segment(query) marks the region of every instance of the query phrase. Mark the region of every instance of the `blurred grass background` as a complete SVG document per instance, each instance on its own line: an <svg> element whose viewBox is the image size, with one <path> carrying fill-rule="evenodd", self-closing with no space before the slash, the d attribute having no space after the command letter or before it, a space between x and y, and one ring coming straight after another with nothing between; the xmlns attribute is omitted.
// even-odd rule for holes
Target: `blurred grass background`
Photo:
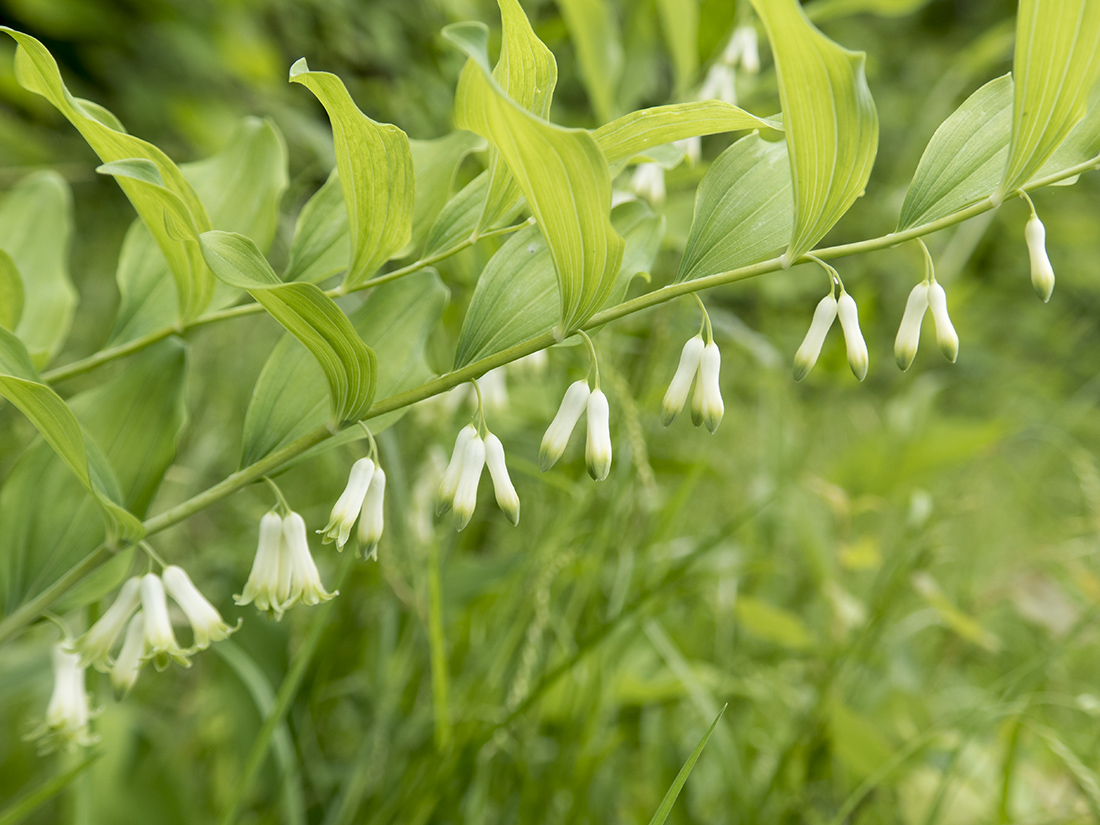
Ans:
<svg viewBox="0 0 1100 825"><path fill-rule="evenodd" d="M609 481L596 486L585 477L578 438L552 473L537 473L537 444L566 384L587 369L580 352L553 350L546 374L509 373L510 405L488 419L505 444L524 510L515 530L496 512L486 483L474 522L460 535L431 514L432 476L466 414L428 403L380 439L390 482L387 531L377 564L358 564L342 589L312 665L239 821L260 823L645 822L719 708L729 705L668 821L710 823L1078 823L1100 819L1097 632L1100 477L1097 180L1036 194L1059 284L1048 306L1036 300L1029 284L1022 203L929 239L962 343L957 365L945 363L928 333L909 373L895 369L891 346L906 295L922 274L919 250L903 247L838 263L858 303L873 362L867 382L856 385L835 330L812 376L796 386L789 364L826 282L818 272L801 267L705 296L722 350L726 420L713 438L680 419L665 431L656 412L682 345L699 324L692 301L629 318L596 338L612 408L616 458ZM44 40L74 93L100 102L180 162L215 152L243 114L271 116L288 139L292 181L273 258L285 253L295 213L332 167L329 126L312 98L285 82L295 58L340 75L363 111L420 139L446 134L460 61L438 36L443 24L471 18L498 26L495 4L481 0L156 0L0 0L0 21ZM256 486L156 538L161 555L184 566L227 618L246 617L242 631L186 671L144 672L131 698L118 704L94 677L102 758L28 822L191 823L217 821L234 796L251 743L311 620L311 609L293 609L280 625L231 604L247 574L268 492ZM1012 2L819 0L806 5L833 39L864 51L884 133L869 192L829 236L843 242L890 232L916 162L933 129L976 87L1011 68ZM11 73L12 43L0 41L0 189L47 165L74 184L77 233L70 261L82 304L62 361L94 351L106 337L117 301L113 269L131 209L76 134L43 102L19 90ZM260 318L201 329L191 336L190 423L153 511L169 507L234 470L250 387L278 333ZM19 737L42 716L50 688L45 626L0 649L0 801L37 786L67 768L68 756L38 757ZM622 110L674 100L677 86L653 2L611 2L627 68L615 100ZM557 4L522 3L562 69L553 117L570 125L597 123ZM690 224L694 186L730 137L705 138L703 164L668 174L667 233L652 283L671 280ZM335 450L294 468L280 482L311 525L322 524L355 455ZM446 368L473 280L494 248L490 241L440 266L455 302L435 343L438 369ZM737 15L733 3L700 0L699 80ZM738 76L742 106L763 115L779 108L768 60L759 77ZM0 478L30 431L7 410L0 413ZM335 579L336 556L327 548L316 553L327 582ZM75 392L124 367L124 362L65 386ZM432 570L438 570L442 613L432 611Z"/></svg>

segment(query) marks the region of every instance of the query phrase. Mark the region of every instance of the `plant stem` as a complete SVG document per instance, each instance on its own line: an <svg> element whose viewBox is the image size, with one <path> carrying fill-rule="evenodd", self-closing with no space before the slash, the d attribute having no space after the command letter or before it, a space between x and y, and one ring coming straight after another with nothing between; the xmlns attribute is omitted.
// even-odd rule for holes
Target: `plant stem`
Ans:
<svg viewBox="0 0 1100 825"><path fill-rule="evenodd" d="M433 713L435 721L435 739L437 750L442 753L449 747L452 737L452 729L449 708L449 685L443 617L443 606L440 567L440 554L439 541L430 542L428 578L429 594L429 634L433 705Z"/></svg>

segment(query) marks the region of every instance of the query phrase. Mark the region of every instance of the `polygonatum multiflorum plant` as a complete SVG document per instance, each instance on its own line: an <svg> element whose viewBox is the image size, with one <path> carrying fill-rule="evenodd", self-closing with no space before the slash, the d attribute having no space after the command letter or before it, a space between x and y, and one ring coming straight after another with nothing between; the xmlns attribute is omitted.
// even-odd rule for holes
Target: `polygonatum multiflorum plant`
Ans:
<svg viewBox="0 0 1100 825"><path fill-rule="evenodd" d="M521 519L503 440L489 428L502 366L537 365L569 343L580 346L589 375L555 391L563 397L538 449L542 472L558 463L583 415L587 472L598 483L611 471L615 406L600 384L598 333L617 320L692 295L699 302L701 331L668 357L669 386L659 415L667 427L690 401L691 422L714 432L722 421L721 356L704 302L709 291L809 262L828 280L793 359L795 381L811 372L831 327L839 320L852 372L862 382L874 359L860 331L857 290L847 290L837 261L903 244L919 245L926 265L898 315L895 361L905 371L916 356L923 318L930 311L941 353L953 363L961 346L924 237L1022 197L1031 210L1023 234L1036 292L1047 302L1055 285L1043 227L1028 192L1068 181L1100 165L1100 3L1087 0L1021 0L1012 72L980 86L939 126L918 163L893 233L831 246L818 245L866 190L878 148L879 116L865 77L864 58L823 36L793 0L754 0L690 100L631 112L590 130L560 126L549 118L558 73L554 55L536 36L518 0L499 0L503 41L495 64L489 56L489 29L479 22L450 25L442 35L466 59L455 93L453 133L420 142L362 112L337 76L294 62L288 78L321 103L332 125L336 169L299 212L281 273L268 261L287 175L286 148L273 122L246 119L224 151L204 162L178 165L159 148L133 135L104 107L71 95L51 54L37 39L12 29L17 82L48 101L79 131L139 216L125 239L117 272L121 306L105 347L64 365L53 364L72 320L76 295L57 261L70 193L58 174L37 172L21 180L0 202L0 394L32 423L39 436L4 479L0 532L0 644L43 619L61 629L52 653L57 683L41 725L30 733L44 748L85 746L93 741L84 670L104 669L121 697L147 665L181 664L234 631L184 570L153 547L157 534L256 483L269 484L274 506L259 522L251 574L233 586L237 601L278 618L295 605L318 605L337 597L350 563L325 583L312 554L353 542L362 558L377 559L386 509L386 461L374 438L413 405L455 390L473 411L470 423L438 436L454 450L438 476L437 513L451 511L457 531L470 524L486 465L498 507L513 525ZM154 514L145 512L175 453L191 330L266 313L287 331L258 376L240 375L253 391L243 422L241 467L222 481ZM702 135L741 134L710 164L698 184L693 219L676 276L663 285L638 276L651 271L666 226L648 205L665 197L665 171L699 161ZM327 523L307 525L272 477L304 455L339 445L359 449ZM488 255L468 299L449 371L432 375L423 353L452 296L433 265L478 246ZM759 72L761 33L771 45L781 112L762 117L735 106L735 72ZM80 525L45 548L28 526L36 512L66 510ZM68 381L95 381L102 367L126 360L126 371L66 400ZM481 172L455 192L455 172L474 157ZM35 495L44 474L59 493L49 502Z"/></svg>

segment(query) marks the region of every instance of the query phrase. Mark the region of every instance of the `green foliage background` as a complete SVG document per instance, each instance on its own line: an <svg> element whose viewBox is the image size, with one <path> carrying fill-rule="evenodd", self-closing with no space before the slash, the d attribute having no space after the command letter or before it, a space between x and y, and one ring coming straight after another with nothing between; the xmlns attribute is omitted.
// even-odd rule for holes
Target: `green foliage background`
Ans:
<svg viewBox="0 0 1100 825"><path fill-rule="evenodd" d="M1033 298L1023 237L1026 207L1018 201L930 239L962 345L956 366L941 360L929 335L908 374L894 368L891 348L906 294L922 273L914 245L844 260L837 266L859 303L872 366L865 385L852 380L835 330L812 376L796 386L788 366L825 284L818 270L801 266L706 295L723 355L724 424L713 438L680 420L664 431L657 410L681 346L699 323L689 300L630 317L597 337L617 457L608 482L589 483L576 443L550 474L537 473L537 444L565 386L588 368L581 350L553 349L545 376L511 373L509 409L491 414L524 504L520 528L506 524L483 485L482 505L463 534L432 518L421 480L466 418L438 403L414 411L379 441L390 479L387 529L378 564L358 563L342 588L308 673L240 819L255 822L647 822L685 759L724 704L729 703L669 822L1082 822L1100 819L1097 632L1100 483L1097 180L1086 174L1076 185L1035 195L1059 283L1048 306ZM485 20L499 36L495 3L458 0L239 0L229 3L4 0L0 22L36 35L55 53L74 92L108 106L135 133L184 162L215 152L242 114L271 116L287 138L292 179L272 260L284 260L295 213L333 167L328 122L313 98L285 80L295 58L342 77L362 111L422 139L446 133L462 57L438 35L447 22ZM129 700L115 703L105 681L96 688L103 756L28 822L215 822L233 800L250 745L317 608L292 610L280 625L231 604L251 565L257 524L271 497L257 484L156 538L160 555L183 565L227 618L246 617L241 633L185 671L144 672ZM868 192L828 237L838 243L890 232L919 155L937 125L976 87L1011 68L1013 3L818 0L805 6L834 40L865 51L883 134ZM81 301L61 362L95 351L108 334L118 300L113 268L132 209L74 132L11 76L12 43L0 47L0 188L43 165L61 171L75 188L76 232L70 263ZM280 331L261 317L199 329L189 337L188 427L151 511L172 506L235 470L250 389ZM50 691L45 625L0 648L0 802L64 772L67 756L40 757L20 737L40 719ZM613 2L625 67L612 100L617 112L676 99L676 82L653 2ZM597 126L567 25L554 2L524 2L537 33L558 57L561 80L551 116L560 124ZM311 526L321 526L360 447L346 447L294 465L279 481ZM473 281L498 242L488 241L439 265L453 299L431 348L435 368L447 369ZM674 279L704 164L668 174L667 233L652 280ZM702 0L698 80L721 47L737 12L732 3ZM33 431L8 405L0 410L0 478L5 477ZM779 109L769 61L758 77L739 76L742 107L765 116ZM443 615L430 611L434 560L438 559ZM340 561L329 548L315 552L328 582ZM731 138L704 138L704 158L714 159ZM67 393L95 385L99 375L70 381ZM432 633L446 656L432 672Z"/></svg>

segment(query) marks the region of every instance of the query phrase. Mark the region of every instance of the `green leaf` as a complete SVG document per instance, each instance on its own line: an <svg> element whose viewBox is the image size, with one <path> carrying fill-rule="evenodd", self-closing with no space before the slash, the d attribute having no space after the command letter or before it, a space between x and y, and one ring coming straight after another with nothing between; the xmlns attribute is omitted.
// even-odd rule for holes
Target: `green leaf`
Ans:
<svg viewBox="0 0 1100 825"><path fill-rule="evenodd" d="M498 86L518 107L543 120L548 119L553 95L557 80L557 68L554 56L534 33L518 0L498 0L503 29L500 59L491 74ZM490 140L490 156L487 171L489 179L487 191L477 226L478 233L498 224L520 199L521 189L506 158ZM460 78L459 89L470 82L465 75L478 70L468 61ZM456 125L462 128L458 120L459 102L456 96ZM487 53L483 65L488 66Z"/></svg>
<svg viewBox="0 0 1100 825"><path fill-rule="evenodd" d="M493 223L487 226L478 226L484 211L489 182L489 174L486 170L476 177L448 201L439 214L427 238L425 254L432 255L450 248L468 239L476 238L479 233L506 225L516 218L524 205L522 197L513 201L510 207L501 213Z"/></svg>
<svg viewBox="0 0 1100 825"><path fill-rule="evenodd" d="M709 100L655 107L632 112L595 130L593 134L608 163L613 166L657 146L690 137L750 129L762 129L770 132L783 130L782 123L775 119L764 119L722 101Z"/></svg>
<svg viewBox="0 0 1100 825"><path fill-rule="evenodd" d="M1040 179L1059 174L1066 170L1100 157L1100 82L1096 82L1090 95L1086 115L1073 129L1048 161L1041 167L1032 180Z"/></svg>
<svg viewBox="0 0 1100 825"><path fill-rule="evenodd" d="M819 32L804 14L797 0L753 0L753 5L765 25L776 62L793 182L795 222L790 244L782 259L786 268L816 244L863 193L876 155L878 140L878 115L865 78L865 55L842 48Z"/></svg>
<svg viewBox="0 0 1100 825"><path fill-rule="evenodd" d="M606 122L614 116L615 104L615 91L623 69L623 53L616 22L606 0L556 0L575 47L581 77L599 122Z"/></svg>
<svg viewBox="0 0 1100 825"><path fill-rule="evenodd" d="M459 166L469 153L484 146L484 141L473 133L460 130L456 130L441 138L434 140L410 140L415 176L416 201L413 214L411 247L415 249L424 241L441 211L447 203L453 192L455 176Z"/></svg>
<svg viewBox="0 0 1100 825"><path fill-rule="evenodd" d="M160 178L160 186L149 185L141 176L126 175L115 178L156 241L168 263L175 280L181 317L185 319L193 318L206 307L213 295L215 282L195 251L195 245L185 240L168 225L177 219L165 217L166 203L182 210L187 217L183 224L193 226L198 233L210 229L210 221L201 202L176 165L159 148L117 129L117 121L97 111L87 110L69 92L62 81L56 62L42 44L30 36L0 25L18 44L15 60L16 79L22 87L44 97L73 124L104 163L134 159L146 160L154 165Z"/></svg>
<svg viewBox="0 0 1100 825"><path fill-rule="evenodd" d="M284 280L318 283L345 269L350 255L350 236L348 224L348 215L337 170L334 169L325 183L307 202L299 214L296 224Z"/></svg>
<svg viewBox="0 0 1100 825"><path fill-rule="evenodd" d="M723 707L686 761L663 798L657 810L651 819L648 825L663 825L695 765L724 712L727 706Z"/></svg>
<svg viewBox="0 0 1100 825"><path fill-rule="evenodd" d="M551 330L558 318L557 286L552 256L537 228L532 226L515 232L487 263L477 283L460 333L454 368L459 368ZM613 226L624 236L626 244L624 258L616 285L606 302L610 305L621 300L634 276L649 269L657 252L663 233L663 219L657 216L642 201L632 201L616 207L612 214Z"/></svg>
<svg viewBox="0 0 1100 825"><path fill-rule="evenodd" d="M180 166L180 170L205 206L213 228L241 233L251 238L265 251L273 240L277 224L279 203L287 185L286 150L282 136L271 121L247 117L239 121L225 146L209 158ZM116 275L121 295L120 308L109 340L111 344L122 343L173 324L178 314L178 304L166 262L146 228L139 220L131 226L125 237ZM209 308L220 308L234 303L240 296L239 290L218 284Z"/></svg>
<svg viewBox="0 0 1100 825"><path fill-rule="evenodd" d="M117 480L118 501L136 516L143 516L176 452L176 440L185 420L184 394L186 345L180 339L168 339L133 357L125 370L101 385L70 398L69 407L89 436L99 445ZM39 438L18 458L0 490L0 598L5 612L42 590L102 542L105 532L94 498L46 442ZM122 552L66 597L63 607L71 609L95 600L118 584L127 573L133 553Z"/></svg>
<svg viewBox="0 0 1100 825"><path fill-rule="evenodd" d="M95 497L109 522L112 534L128 540L140 537L143 532L141 522L118 503L120 499L118 484L106 460L94 443L85 438L79 423L65 402L40 379L23 344L14 334L0 328L0 393L24 413L42 436L80 481Z"/></svg>
<svg viewBox="0 0 1100 825"><path fill-rule="evenodd" d="M377 368L376 355L361 339L339 307L321 290L312 284L282 282L251 240L241 235L213 230L201 236L202 251L207 264L219 279L235 287L247 290L264 309L311 352L322 368L329 388L332 416L338 422L358 420L368 409L374 396Z"/></svg>
<svg viewBox="0 0 1100 825"><path fill-rule="evenodd" d="M737 599L735 609L736 617L748 632L763 640L795 649L810 649L814 643L813 636L797 615L752 597L742 596Z"/></svg>
<svg viewBox="0 0 1100 825"><path fill-rule="evenodd" d="M22 315L24 300L24 292L22 280L14 262L9 254L0 249L0 326L10 331L15 329Z"/></svg>
<svg viewBox="0 0 1100 825"><path fill-rule="evenodd" d="M605 302L615 284L625 245L610 223L611 180L607 164L596 142L587 131L556 126L531 114L507 97L490 73L486 51L487 31L481 24L457 24L445 28L444 35L470 57L462 73L456 98L456 124L482 135L496 145L519 185L546 240L554 263L560 292L560 312L555 334L561 339L577 328Z"/></svg>
<svg viewBox="0 0 1100 825"><path fill-rule="evenodd" d="M757 135L750 135L734 143L713 162L698 187L692 225L676 281L681 282L750 265L778 255L790 238L794 220L791 176L785 141L768 142Z"/></svg>
<svg viewBox="0 0 1100 825"><path fill-rule="evenodd" d="M988 82L975 92L937 129L922 156L902 208L898 231L925 224L951 214L991 195L1000 179L1007 159L1014 83L1009 74Z"/></svg>
<svg viewBox="0 0 1100 825"><path fill-rule="evenodd" d="M33 362L39 367L45 366L57 352L68 334L77 297L69 276L67 259L72 228L72 198L69 186L59 174L51 171L34 173L25 177L0 200L0 248L8 254L22 278L24 301L20 319L14 330L30 352Z"/></svg>
<svg viewBox="0 0 1100 825"><path fill-rule="evenodd" d="M1030 179L1051 156L1084 115L1089 94L1100 72L1100 5L1093 0L1021 0L1017 14L1016 45L1013 70L1015 85L1012 121L1012 136L1007 165L995 198L997 204Z"/></svg>
<svg viewBox="0 0 1100 825"><path fill-rule="evenodd" d="M434 270L426 269L372 290L364 304L350 315L352 325L372 347L379 360L377 395L388 397L419 385L431 377L425 351L428 336L441 316L448 299L448 291ZM288 334L275 346L257 381L245 419L241 466L247 466L326 422L328 404L325 380L315 361L295 339ZM404 411L369 421L372 433L377 434L401 417ZM346 431L352 437L363 437L356 427Z"/></svg>
<svg viewBox="0 0 1100 825"><path fill-rule="evenodd" d="M672 58L675 91L678 96L683 97L689 88L695 81L699 66L698 40L699 36L699 7L698 0L657 0L657 8L660 18L662 31Z"/></svg>
<svg viewBox="0 0 1100 825"><path fill-rule="evenodd" d="M878 727L863 715L855 712L837 699L827 705L827 722L833 753L851 772L854 780L863 781L872 775L893 758L893 750Z"/></svg>
<svg viewBox="0 0 1100 825"><path fill-rule="evenodd" d="M351 248L345 284L352 286L360 283L410 241L415 195L415 178L409 141L404 132L393 125L376 123L358 109L340 79L331 73L310 71L303 57L290 68L290 81L304 85L314 94L328 112L333 131L336 159L348 214Z"/></svg>

